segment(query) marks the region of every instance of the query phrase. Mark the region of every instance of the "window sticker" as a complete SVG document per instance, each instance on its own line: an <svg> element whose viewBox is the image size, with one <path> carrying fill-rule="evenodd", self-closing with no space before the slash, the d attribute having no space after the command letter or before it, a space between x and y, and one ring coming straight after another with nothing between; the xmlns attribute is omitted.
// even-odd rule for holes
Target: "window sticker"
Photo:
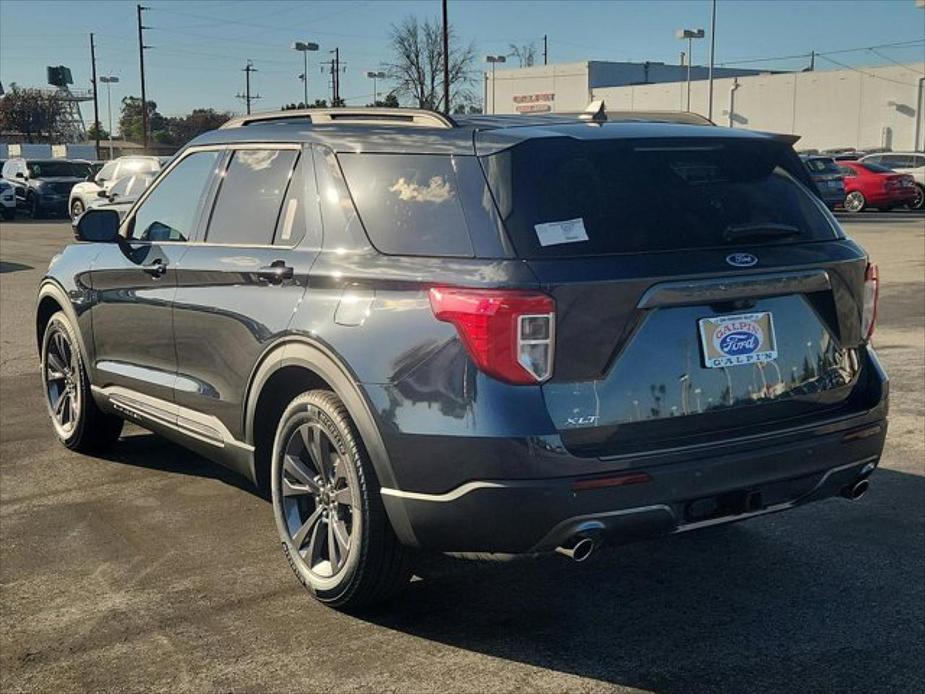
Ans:
<svg viewBox="0 0 925 694"><path fill-rule="evenodd" d="M539 224L535 225L536 233L541 246L547 246L585 241L589 240L584 226L583 217L569 220Z"/></svg>

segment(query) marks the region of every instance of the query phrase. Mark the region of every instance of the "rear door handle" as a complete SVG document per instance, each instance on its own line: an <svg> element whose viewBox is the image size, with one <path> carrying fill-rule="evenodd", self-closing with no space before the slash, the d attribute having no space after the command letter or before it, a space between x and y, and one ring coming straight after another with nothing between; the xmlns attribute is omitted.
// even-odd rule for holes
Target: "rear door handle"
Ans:
<svg viewBox="0 0 925 694"><path fill-rule="evenodd" d="M159 258L153 261L149 264L142 266L142 270L153 277L158 278L162 277L167 272L167 263Z"/></svg>
<svg viewBox="0 0 925 694"><path fill-rule="evenodd" d="M286 280L292 279L294 275L294 271L292 267L285 264L284 260L276 260L269 265L261 268L257 272L258 277L272 284L278 284Z"/></svg>

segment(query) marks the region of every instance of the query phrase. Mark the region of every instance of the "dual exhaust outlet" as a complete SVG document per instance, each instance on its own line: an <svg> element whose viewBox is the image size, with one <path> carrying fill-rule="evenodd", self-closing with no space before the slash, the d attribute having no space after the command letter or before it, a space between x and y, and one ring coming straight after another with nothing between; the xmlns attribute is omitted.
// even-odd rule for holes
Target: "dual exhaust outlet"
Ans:
<svg viewBox="0 0 925 694"><path fill-rule="evenodd" d="M555 548L555 552L564 556L576 562L583 562L589 558L599 544L594 537L584 534L577 534L562 545ZM869 491L870 483L867 478L868 472L841 490L840 495L852 501L858 501Z"/></svg>

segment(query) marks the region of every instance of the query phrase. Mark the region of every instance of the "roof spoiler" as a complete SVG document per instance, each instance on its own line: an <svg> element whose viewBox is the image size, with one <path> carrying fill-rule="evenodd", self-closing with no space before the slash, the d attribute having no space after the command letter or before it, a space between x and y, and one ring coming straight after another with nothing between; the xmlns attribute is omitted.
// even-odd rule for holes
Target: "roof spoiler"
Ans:
<svg viewBox="0 0 925 694"><path fill-rule="evenodd" d="M243 127L253 124L277 121L287 121L308 118L312 125L329 124L398 125L417 127L455 128L457 124L448 116L432 110L405 108L369 108L312 108L265 112L232 118L221 126L220 129Z"/></svg>
<svg viewBox="0 0 925 694"><path fill-rule="evenodd" d="M767 132L761 131L761 134L765 135L776 141L784 143L792 146L801 139L801 135Z"/></svg>

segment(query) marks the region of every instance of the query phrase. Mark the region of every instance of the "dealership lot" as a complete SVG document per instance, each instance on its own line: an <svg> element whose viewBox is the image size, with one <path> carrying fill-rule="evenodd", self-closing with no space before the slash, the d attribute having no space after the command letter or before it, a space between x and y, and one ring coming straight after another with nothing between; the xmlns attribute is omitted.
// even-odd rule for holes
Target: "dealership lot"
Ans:
<svg viewBox="0 0 925 694"><path fill-rule="evenodd" d="M106 459L71 454L54 442L41 399L32 321L34 290L51 256L71 237L67 223L23 220L0 225L0 420L0 690L155 689L313 691L332 688L386 691L584 690L744 691L776 689L921 690L925 685L919 664L925 659L925 254L925 216L909 213L871 213L845 219L845 227L879 262L883 286L876 346L892 379L891 430L884 459L869 495L856 504L835 500L713 531L602 551L580 566L555 557L496 566L428 557L415 581L398 601L360 617L340 614L316 604L294 581L279 549L269 506L235 475L135 427Z"/></svg>

